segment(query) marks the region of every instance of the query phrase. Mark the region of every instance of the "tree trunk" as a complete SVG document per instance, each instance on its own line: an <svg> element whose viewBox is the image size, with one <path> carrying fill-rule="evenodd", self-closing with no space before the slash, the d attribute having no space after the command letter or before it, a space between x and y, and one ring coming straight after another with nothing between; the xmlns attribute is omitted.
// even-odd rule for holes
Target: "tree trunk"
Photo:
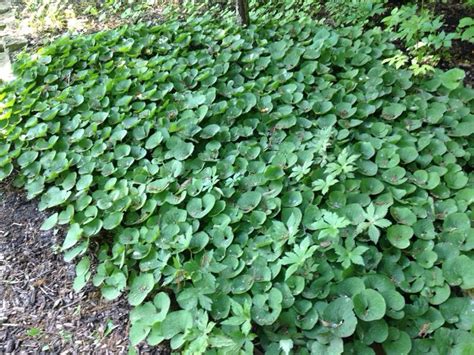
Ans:
<svg viewBox="0 0 474 355"><path fill-rule="evenodd" d="M243 26L248 26L250 21L249 16L249 11L248 0L236 0L236 10L237 16L239 23Z"/></svg>

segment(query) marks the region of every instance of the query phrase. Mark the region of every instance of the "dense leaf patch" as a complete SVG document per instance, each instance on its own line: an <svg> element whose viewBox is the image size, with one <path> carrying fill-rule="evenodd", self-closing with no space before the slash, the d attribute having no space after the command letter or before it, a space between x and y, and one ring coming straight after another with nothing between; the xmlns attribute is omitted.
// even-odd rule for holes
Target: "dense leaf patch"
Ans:
<svg viewBox="0 0 474 355"><path fill-rule="evenodd" d="M30 198L39 197L39 209L57 208L42 227L69 226L63 245L66 261L79 257L75 289L80 289L90 278L108 300L126 293L132 306L130 334L132 345L144 340L153 345L169 339L171 347L195 354L208 350L221 353L252 353L255 345L270 353L373 354L378 342L387 354L427 353L462 354L472 343L473 307L467 292L474 287L473 232L471 225L474 190L472 183L474 117L472 113L474 90L462 86L463 73L457 68L422 81L413 78L410 72L383 65L381 60L394 54L394 48L378 28L364 32L357 27L334 30L307 20L261 18L246 30L224 20L216 21L212 14L153 26L139 25L77 38L62 38L32 57L25 57L17 63L19 79L1 90L0 143L0 180L16 171L16 184L24 186ZM87 253L91 240L101 233L98 270L92 276Z"/></svg>

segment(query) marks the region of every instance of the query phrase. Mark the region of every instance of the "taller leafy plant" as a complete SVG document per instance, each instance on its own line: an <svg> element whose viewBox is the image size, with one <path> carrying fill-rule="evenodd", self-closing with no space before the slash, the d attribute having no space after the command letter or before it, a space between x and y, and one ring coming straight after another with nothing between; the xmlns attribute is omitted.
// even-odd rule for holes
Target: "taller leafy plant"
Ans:
<svg viewBox="0 0 474 355"><path fill-rule="evenodd" d="M432 71L441 58L448 56L447 50L451 47L452 41L459 36L455 33L447 33L441 29L443 25L442 16L436 16L429 10L423 7L423 2L421 8L414 4L394 8L389 15L382 20L388 30L393 32L393 39L400 41L405 50L405 53L400 53L388 60L388 62L398 67L411 63L409 67L412 69L415 75L424 75Z"/></svg>
<svg viewBox="0 0 474 355"><path fill-rule="evenodd" d="M251 353L257 348L269 353L372 354L381 346L387 354L430 353L469 353L472 342L473 306L467 295L474 286L472 207L474 200L472 166L474 119L472 112L474 91L462 86L463 71L436 72L432 80L413 79L411 72L383 65L382 60L394 54L394 48L378 28L363 32L358 28L331 29L305 18L272 13L260 7L246 30L236 25L233 11L217 22L213 12L180 20L172 18L160 25L138 25L82 37L64 38L17 63L18 80L1 88L0 145L0 180L14 173L16 185L24 187L30 198L39 198L39 208L54 210L42 227L69 226L62 248L67 260L82 258L77 265L76 290L91 279L107 300L125 294L132 306L130 336L133 345L145 340L151 345L166 342L183 353ZM97 270L92 274L87 254L91 240L101 234Z"/></svg>
<svg viewBox="0 0 474 355"><path fill-rule="evenodd" d="M467 42L474 43L474 19L470 17L465 17L460 20L456 30L458 33L460 39Z"/></svg>

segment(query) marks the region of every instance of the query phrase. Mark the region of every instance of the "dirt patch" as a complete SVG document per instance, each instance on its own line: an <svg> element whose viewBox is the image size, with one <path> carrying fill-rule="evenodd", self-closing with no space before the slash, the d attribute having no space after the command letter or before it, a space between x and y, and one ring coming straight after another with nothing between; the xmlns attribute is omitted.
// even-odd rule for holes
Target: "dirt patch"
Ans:
<svg viewBox="0 0 474 355"><path fill-rule="evenodd" d="M64 262L61 254L56 252L62 241L63 235L61 231L41 231L40 227L47 214L37 210L37 201L28 201L23 194L4 182L0 187L0 300L0 353L37 353L41 352L66 354L79 353L121 354L128 351L128 319L129 307L125 299L114 302L107 302L101 298L100 292L91 286L86 287L80 294L73 291L74 265ZM164 347L150 348L142 347L140 353L168 354Z"/></svg>
<svg viewBox="0 0 474 355"><path fill-rule="evenodd" d="M474 64L473 60L474 56L474 44L466 41L454 40L452 46L449 50L449 55L439 63L439 67L446 69L457 67L463 69L466 73L465 82L472 86L474 83ZM465 17L474 17L474 5L468 5L464 2L456 1L451 1L448 3L436 2L434 5L433 11L435 15L443 15L444 24L443 29L446 33L455 32L460 20Z"/></svg>

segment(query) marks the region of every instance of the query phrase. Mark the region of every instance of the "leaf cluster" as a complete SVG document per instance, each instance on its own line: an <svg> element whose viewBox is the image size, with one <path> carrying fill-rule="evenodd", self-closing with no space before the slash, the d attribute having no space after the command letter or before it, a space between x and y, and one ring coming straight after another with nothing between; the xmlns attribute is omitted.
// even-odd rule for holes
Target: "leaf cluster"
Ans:
<svg viewBox="0 0 474 355"><path fill-rule="evenodd" d="M39 209L56 209L44 223L44 230L63 224L69 227L62 247L67 261L82 257L77 266L76 290L91 279L107 300L126 293L132 306L130 338L133 345L145 340L152 345L168 340L172 348L190 354L252 353L256 346L269 353L372 354L380 344L387 354L427 353L462 354L472 342L472 301L464 294L474 287L473 176L474 91L462 85L463 72L456 69L446 72L437 70L431 80L414 78L411 72L387 66L382 61L396 51L380 28L364 32L358 27L334 30L305 18L261 16L243 30L231 20L216 21L213 12L183 20L171 19L159 25L138 25L76 38L63 37L31 57L23 57L16 65L18 79L0 90L0 180L16 172L15 184L25 188L30 198L39 198ZM92 272L87 254L92 239L100 240L97 271Z"/></svg>

